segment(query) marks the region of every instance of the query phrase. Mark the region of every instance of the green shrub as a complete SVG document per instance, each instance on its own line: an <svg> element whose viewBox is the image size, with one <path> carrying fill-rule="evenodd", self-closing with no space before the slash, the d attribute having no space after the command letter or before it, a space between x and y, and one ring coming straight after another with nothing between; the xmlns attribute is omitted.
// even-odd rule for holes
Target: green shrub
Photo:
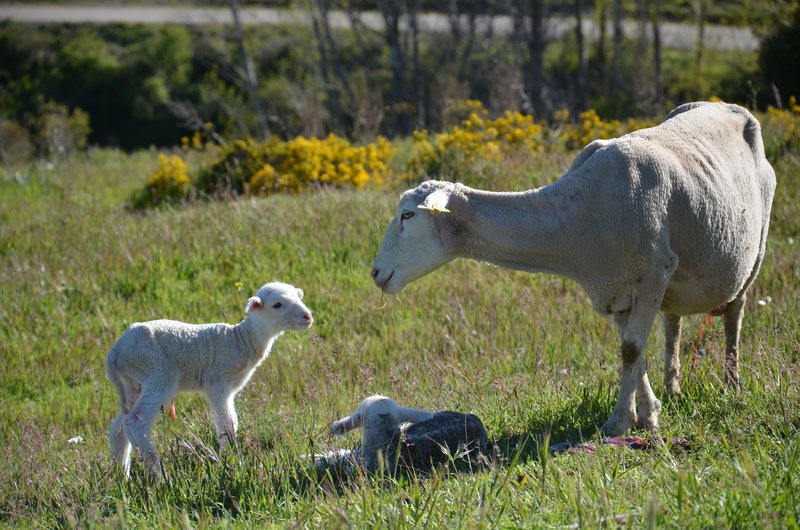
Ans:
<svg viewBox="0 0 800 530"><path fill-rule="evenodd" d="M0 162L5 165L9 165L25 161L29 158L33 151L33 147L27 130L19 124L11 120L0 119Z"/></svg>

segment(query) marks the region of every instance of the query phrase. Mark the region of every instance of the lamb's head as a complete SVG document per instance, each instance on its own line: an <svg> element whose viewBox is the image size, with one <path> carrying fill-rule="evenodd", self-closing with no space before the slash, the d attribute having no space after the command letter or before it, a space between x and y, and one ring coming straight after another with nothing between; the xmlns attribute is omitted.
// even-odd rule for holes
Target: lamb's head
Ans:
<svg viewBox="0 0 800 530"><path fill-rule="evenodd" d="M268 325L274 331L303 330L309 328L313 322L312 314L302 301L304 291L291 285L277 282L271 282L262 286L253 297L248 300L245 310L248 319L256 320L263 324Z"/></svg>
<svg viewBox="0 0 800 530"><path fill-rule="evenodd" d="M372 268L371 274L375 284L385 292L392 294L399 292L409 283L433 271L455 257L447 245L448 225L446 218L450 214L447 205L455 185L448 182L428 181L421 184L416 188L406 191L400 198L396 212L387 229Z"/></svg>
<svg viewBox="0 0 800 530"><path fill-rule="evenodd" d="M391 399L381 395L374 395L364 399L353 414L332 423L331 432L335 435L343 435L351 430L360 428L369 429L383 429L392 432L404 423L415 423L429 419L434 415L426 410L408 408L401 406Z"/></svg>

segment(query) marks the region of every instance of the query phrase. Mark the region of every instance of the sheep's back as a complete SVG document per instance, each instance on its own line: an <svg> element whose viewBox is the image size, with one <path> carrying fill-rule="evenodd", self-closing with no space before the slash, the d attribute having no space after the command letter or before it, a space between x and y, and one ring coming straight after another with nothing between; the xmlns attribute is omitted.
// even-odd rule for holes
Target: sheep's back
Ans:
<svg viewBox="0 0 800 530"><path fill-rule="evenodd" d="M434 414L431 419L411 425L405 430L401 446L400 463L405 467L417 469L428 469L433 465L450 463L451 459L456 463L460 462L476 464L480 461L479 455L488 454L488 439L485 427L476 415L450 411L441 411Z"/></svg>

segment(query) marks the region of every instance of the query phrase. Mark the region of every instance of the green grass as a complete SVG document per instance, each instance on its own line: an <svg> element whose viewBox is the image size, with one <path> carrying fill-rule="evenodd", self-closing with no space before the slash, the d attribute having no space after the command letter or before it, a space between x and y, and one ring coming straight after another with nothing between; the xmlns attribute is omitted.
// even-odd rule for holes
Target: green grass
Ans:
<svg viewBox="0 0 800 530"><path fill-rule="evenodd" d="M618 383L618 342L611 322L592 312L588 299L572 282L553 276L516 273L468 261L455 262L409 286L398 298L383 298L370 281L369 269L398 192L344 191L192 205L143 213L127 212L124 202L158 164L155 152L94 151L53 165L33 164L0 178L0 448L0 526L265 527L560 527L565 526L798 528L800 516L800 409L800 323L800 210L796 203L800 158L790 153L778 160L779 185L773 227L764 266L750 297L744 322L740 392L728 392L721 383L724 333L718 319L702 341L707 356L693 369L685 362L684 400L665 406L660 434L691 439L693 449L664 448L647 452L601 447L597 454L549 457L543 443L597 438L596 430L611 413ZM131 322L166 317L194 322L239 321L248 295L270 279L302 286L316 322L310 333L284 335L237 401L241 424L238 450L218 462L208 409L198 396L179 395L176 423L162 417L154 427L167 478L149 485L136 464L131 482L108 462L107 430L118 403L103 370L105 351ZM318 484L306 476L302 454L355 444L355 434L341 441L328 436L329 422L351 411L365 394L384 393L411 407L470 411L482 418L499 453L489 469L470 474L439 474L420 480L359 477L345 485ZM556 178L570 159L551 156L496 187L537 187ZM656 324L647 353L652 382L662 380L660 326ZM685 320L684 344L687 352L696 336L699 317ZM79 434L85 443L66 443Z"/></svg>

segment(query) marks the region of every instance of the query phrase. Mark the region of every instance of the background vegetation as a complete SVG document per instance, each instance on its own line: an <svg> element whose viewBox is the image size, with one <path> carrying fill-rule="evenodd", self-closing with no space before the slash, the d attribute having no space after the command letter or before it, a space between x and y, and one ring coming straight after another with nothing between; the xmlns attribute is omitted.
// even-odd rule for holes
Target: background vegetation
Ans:
<svg viewBox="0 0 800 530"><path fill-rule="evenodd" d="M298 135L323 137L332 132L353 141L370 140L378 134L393 138L421 128L438 131L461 120L454 105L466 99L480 100L494 118L509 110L532 115L539 121L551 119L552 113L566 108L573 118L592 108L605 120L661 115L681 102L714 96L756 108L785 105L789 97L800 92L795 68L786 67L799 49L797 3L768 1L734 2L664 2L605 0L567 2L506 0L475 2L346 2L316 0L291 4L312 21L308 26L245 26L241 36L232 28L215 26L65 25L30 25L0 22L0 155L6 164L37 154L53 157L89 144L130 148L177 145L181 137L201 130L215 143L246 137L291 139ZM730 23L750 28L766 42L760 51L718 51L709 44L706 27L712 23ZM686 43L689 49L668 49L661 42L662 24L678 21L698 33ZM441 31L423 31L417 27L418 18L438 7L446 22ZM384 26L382 30L367 29L361 9L372 10ZM503 32L486 21L502 15L515 22ZM594 37L590 30L575 31L577 21L607 29ZM334 16L350 20L354 30L335 29ZM635 34L623 34L623 22L638 25ZM575 26L557 35L550 30L558 24ZM244 48L250 63L241 58Z"/></svg>
<svg viewBox="0 0 800 530"><path fill-rule="evenodd" d="M764 55L704 53L700 70L696 54L664 49L659 95L664 99L638 99L635 83L610 92L604 83L588 90L585 102L569 97L579 62L568 41L547 43L542 78L566 89L540 110L523 106L521 60L511 41L482 35L470 46L450 33L420 36L420 77L418 99L393 100L394 81L384 34L334 33L341 72L324 77L318 33L308 28L249 28L246 41L259 71L258 93L266 110L269 138L260 137L249 94L234 65L235 40L220 28L28 26L5 23L0 26L0 368L0 526L73 527L546 527L799 528L800 376L800 107L776 76L777 101L765 75ZM724 331L718 321L699 339L698 365L691 366L700 316L684 320L684 399L665 405L659 435L688 438L690 450L667 446L647 451L602 447L594 454L549 456L548 443L599 439L597 429L612 411L618 382L619 346L613 324L595 313L577 285L559 277L518 273L466 261L455 262L409 286L399 297L381 297L368 272L400 190L429 175L492 189L525 189L553 182L569 165L577 149L596 137L612 137L661 119L661 104L736 94L760 107L766 151L779 176L766 259L747 304L743 330L740 392L722 387ZM107 430L118 403L102 367L106 351L129 324L163 316L192 322L239 321L251 292L270 279L302 286L316 321L310 333L284 335L237 401L240 418L239 446L228 458L219 459L207 407L198 396L180 395L176 422L159 418L154 432L164 459L165 480L148 484L137 464L130 482L108 461ZM384 393L411 407L470 411L483 419L497 453L488 468L470 473L391 479L361 476L344 485L310 479L306 454L355 445L357 438L331 439L328 426L371 393ZM661 330L657 322L646 354L652 382L662 381ZM635 41L626 41L620 71L636 79ZM772 16L760 17L761 32L777 31ZM685 17L687 3L669 2L666 7ZM355 88L352 99L335 99L346 84ZM281 175L294 175L293 187L281 188ZM623 3L629 15L640 4Z"/></svg>

